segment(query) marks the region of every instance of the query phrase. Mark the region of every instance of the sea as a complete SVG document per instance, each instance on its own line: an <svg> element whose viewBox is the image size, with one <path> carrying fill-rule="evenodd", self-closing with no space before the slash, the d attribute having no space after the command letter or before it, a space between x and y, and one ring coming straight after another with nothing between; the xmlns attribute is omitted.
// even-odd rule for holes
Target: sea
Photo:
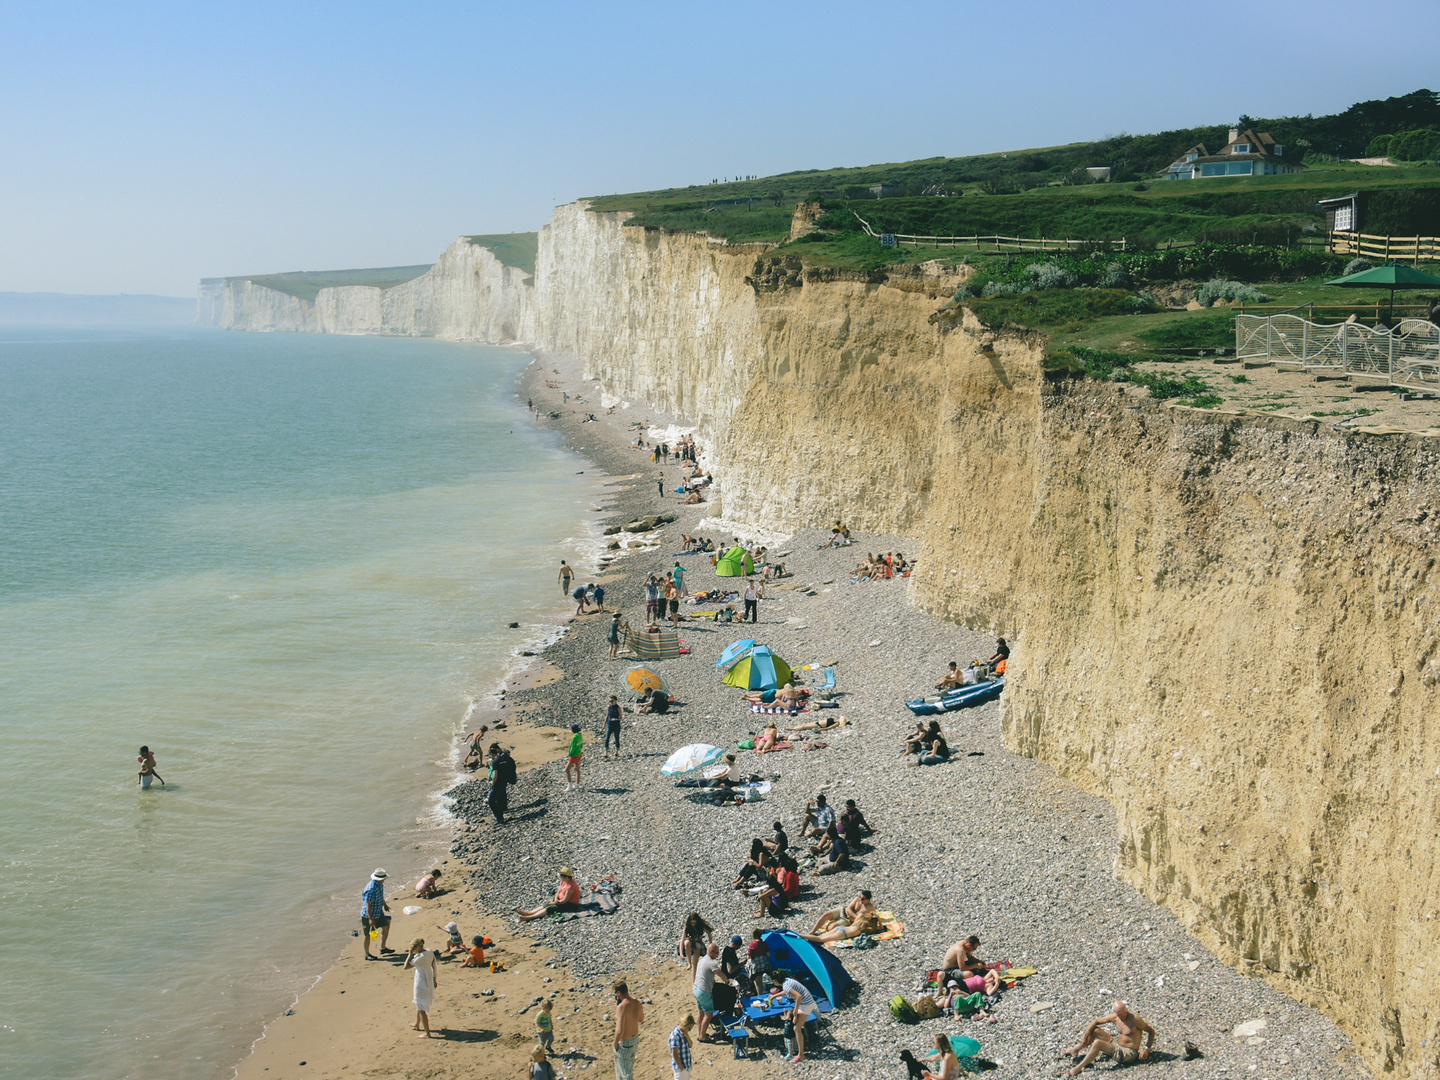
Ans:
<svg viewBox="0 0 1440 1080"><path fill-rule="evenodd" d="M469 713L562 621L558 560L592 566L599 540L586 522L601 492L595 470L530 421L514 380L531 358L519 350L411 339L234 333L190 327L0 326L0 891L0 1075L30 1078L227 1077L264 1027L340 955L358 921L360 891L377 865L400 881L423 867L446 832L443 792L455 779L454 738ZM164 786L137 787L137 749L152 749Z"/></svg>

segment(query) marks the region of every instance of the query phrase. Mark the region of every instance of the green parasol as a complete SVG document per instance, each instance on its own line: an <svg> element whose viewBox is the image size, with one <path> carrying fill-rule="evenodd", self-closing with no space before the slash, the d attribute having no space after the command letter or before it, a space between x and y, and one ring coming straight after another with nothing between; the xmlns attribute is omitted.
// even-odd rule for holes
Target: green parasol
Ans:
<svg viewBox="0 0 1440 1080"><path fill-rule="evenodd" d="M1390 317L1393 324L1394 292L1400 289L1440 289L1440 279L1408 266L1391 264L1381 266L1326 282L1326 285L1348 288L1382 288L1390 291Z"/></svg>

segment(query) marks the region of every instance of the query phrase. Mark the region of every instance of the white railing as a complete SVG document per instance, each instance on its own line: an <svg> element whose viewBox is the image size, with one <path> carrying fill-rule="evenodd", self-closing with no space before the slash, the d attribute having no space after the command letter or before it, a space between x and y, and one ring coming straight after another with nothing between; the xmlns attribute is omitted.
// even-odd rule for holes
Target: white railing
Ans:
<svg viewBox="0 0 1440 1080"><path fill-rule="evenodd" d="M1393 331L1356 322L1319 324L1295 315L1280 314L1268 316L1236 315L1236 357L1241 360L1261 359L1278 364L1302 366L1311 370L1343 373L1419 389L1440 391L1440 326L1422 319L1403 319Z"/></svg>

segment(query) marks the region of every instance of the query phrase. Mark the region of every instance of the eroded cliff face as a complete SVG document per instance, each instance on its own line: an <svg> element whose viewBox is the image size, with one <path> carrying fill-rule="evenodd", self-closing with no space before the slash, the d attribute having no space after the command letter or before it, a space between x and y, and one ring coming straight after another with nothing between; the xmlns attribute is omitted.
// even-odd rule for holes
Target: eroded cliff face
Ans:
<svg viewBox="0 0 1440 1080"><path fill-rule="evenodd" d="M301 299L241 278L222 279L218 304L213 300L214 285L201 291L198 320L234 330L430 336L454 340L505 343L527 339L531 334L531 289L527 272L502 264L491 252L463 237L452 244L429 271L413 280L385 290L367 285L321 288L314 300Z"/></svg>
<svg viewBox="0 0 1440 1080"><path fill-rule="evenodd" d="M727 517L780 526L824 525L838 517L861 529L909 532L925 544L910 598L935 614L1016 638L1002 718L1007 742L1115 803L1122 841L1116 871L1175 912L1218 954L1336 1016L1376 1068L1406 1077L1440 1077L1440 951L1435 932L1440 890L1435 834L1440 763L1435 737L1440 620L1432 574L1436 549L1435 444L1415 436L1372 437L1274 418L1166 408L1112 385L1047 379L1038 337L990 332L965 313L938 310L959 281L938 267L867 275L823 271L696 237L654 233L572 205L541 233L535 286L509 315L431 318L418 291L413 319L380 310L380 327L471 327L479 340L519 337L580 356L610 391L695 417L718 451L720 496ZM256 321L268 324L302 315L279 303ZM508 304L508 282L486 304ZM464 279L463 252L449 275Z"/></svg>
<svg viewBox="0 0 1440 1080"><path fill-rule="evenodd" d="M1440 890L1434 835L1440 756L1433 744L1439 609L1431 581L1437 510L1429 477L1440 460L1428 439L1366 436L1277 419L1162 407L1111 385L1048 381L1039 338L991 333L971 318L932 317L945 290L923 279L822 273L687 237L657 236L593 214L569 220L542 242L541 296L550 266L566 264L539 320L547 345L580 353L610 390L692 412L718 443L726 517L797 526L843 519L863 529L910 531L926 544L911 599L938 615L1018 637L1003 719L1007 741L1116 804L1122 837L1116 871L1175 912L1219 955L1336 1016L1378 1069L1415 1077L1437 1075L1439 957L1434 930Z"/></svg>

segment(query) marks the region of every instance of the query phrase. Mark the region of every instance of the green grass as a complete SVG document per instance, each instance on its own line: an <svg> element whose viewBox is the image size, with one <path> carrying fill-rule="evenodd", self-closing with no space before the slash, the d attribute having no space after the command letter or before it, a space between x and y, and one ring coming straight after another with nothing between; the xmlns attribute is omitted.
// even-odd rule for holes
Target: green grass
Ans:
<svg viewBox="0 0 1440 1080"><path fill-rule="evenodd" d="M254 276L238 280L249 280L254 285L275 290L304 300L313 301L322 287L367 286L385 289L413 280L430 270L433 264L352 270L288 272L276 274Z"/></svg>
<svg viewBox="0 0 1440 1080"><path fill-rule="evenodd" d="M468 236L467 240L472 244L486 248L504 265L511 266L525 271L533 276L535 272L538 249L538 232L533 232L504 234L487 234Z"/></svg>
<svg viewBox="0 0 1440 1080"><path fill-rule="evenodd" d="M964 301L982 322L994 328L1009 327L1040 329L1075 330L1087 323L1115 313L1132 294L1124 289L1049 289L1021 295L999 295L989 298Z"/></svg>
<svg viewBox="0 0 1440 1080"><path fill-rule="evenodd" d="M1207 314L1197 318L1182 318L1170 319L1138 331L1136 337L1148 345L1161 350L1233 348L1235 341L1234 321L1230 314L1214 315Z"/></svg>

